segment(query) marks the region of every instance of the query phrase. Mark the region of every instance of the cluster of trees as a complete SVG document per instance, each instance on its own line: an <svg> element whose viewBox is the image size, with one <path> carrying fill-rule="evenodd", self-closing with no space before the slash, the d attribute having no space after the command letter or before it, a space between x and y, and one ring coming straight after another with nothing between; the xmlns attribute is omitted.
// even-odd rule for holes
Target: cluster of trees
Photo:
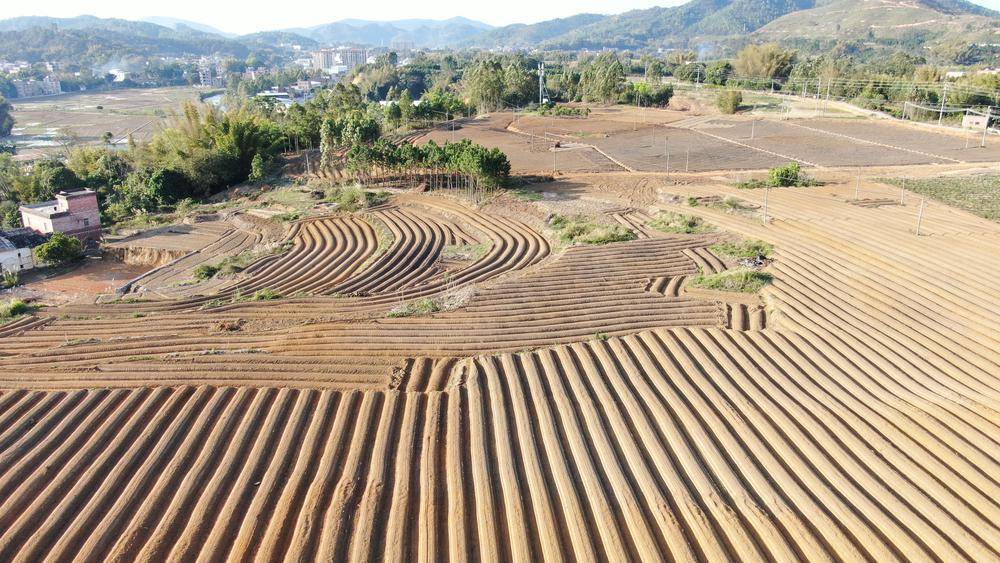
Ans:
<svg viewBox="0 0 1000 563"><path fill-rule="evenodd" d="M900 112L903 101L933 105L941 103L946 81L942 70L927 64L926 58L901 51L869 62L862 62L839 49L820 55L805 56L796 51L774 44L748 45L731 60L721 60L705 63L693 61L667 69L676 79L733 88L785 91L818 95L848 101L866 108ZM1000 77L992 74L974 74L948 82L947 104L958 106L985 106L998 104L997 93L1000 88Z"/></svg>
<svg viewBox="0 0 1000 563"><path fill-rule="evenodd" d="M28 169L16 164L9 155L0 155L0 218L6 228L18 226L17 206L52 199L57 191L87 187L97 190L105 221L112 223L175 204L184 199L205 197L265 171L286 144L286 134L277 123L245 110L223 113L213 108L188 104L172 126L158 133L148 145L133 145L126 152L101 147L77 147L64 160L55 158L39 161Z"/></svg>
<svg viewBox="0 0 1000 563"><path fill-rule="evenodd" d="M454 188L461 187L473 189L501 187L509 177L511 168L506 155L497 148L490 149L474 143L467 139L454 143L446 142L441 146L432 141L420 146L409 143L395 144L383 139L371 144L355 144L347 153L347 167L355 172L363 183L377 183L390 179L404 178L411 183L425 183L432 188Z"/></svg>
<svg viewBox="0 0 1000 563"><path fill-rule="evenodd" d="M12 109L11 105L3 95L0 95L0 138L10 135L14 125L14 117L11 115Z"/></svg>

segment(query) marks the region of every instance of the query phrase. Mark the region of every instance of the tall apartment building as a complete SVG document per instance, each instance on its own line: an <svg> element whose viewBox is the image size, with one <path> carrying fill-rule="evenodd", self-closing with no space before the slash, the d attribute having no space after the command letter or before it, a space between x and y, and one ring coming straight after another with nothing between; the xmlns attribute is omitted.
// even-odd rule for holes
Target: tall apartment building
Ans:
<svg viewBox="0 0 1000 563"><path fill-rule="evenodd" d="M356 48L342 48L339 53L341 64L350 69L365 64L367 61L368 54L366 49Z"/></svg>
<svg viewBox="0 0 1000 563"><path fill-rule="evenodd" d="M320 49L312 53L312 63L313 69L321 71L328 71L336 65L337 54L335 49Z"/></svg>

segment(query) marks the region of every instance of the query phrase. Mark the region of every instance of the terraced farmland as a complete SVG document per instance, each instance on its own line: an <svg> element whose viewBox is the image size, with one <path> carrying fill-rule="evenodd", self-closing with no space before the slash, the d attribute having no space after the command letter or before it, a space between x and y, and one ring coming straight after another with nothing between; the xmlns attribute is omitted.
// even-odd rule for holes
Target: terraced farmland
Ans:
<svg viewBox="0 0 1000 563"><path fill-rule="evenodd" d="M608 173L570 178L544 187L565 199L602 201L603 220L637 231L637 241L563 248L528 202L475 207L444 194L398 193L385 205L359 213L312 217L290 225L280 252L263 257L236 276L144 293L141 300L49 307L0 327L0 560L67 560L648 560L1000 560L1000 280L1000 225L933 202L926 207L921 237L912 232L917 203L858 205L848 184L770 191L768 221L705 204L692 207L666 202L738 196L750 209L761 206L764 195L703 179L666 187L655 177ZM739 235L773 243L772 282L758 297L688 289L691 277L734 267L709 248ZM666 234L648 225L661 209L695 214L717 229L700 235ZM224 228L203 247L212 260L256 246L254 230ZM145 279L151 287L169 288L203 261L177 260ZM871 202L894 195L866 186ZM280 298L256 298L265 289Z"/></svg>

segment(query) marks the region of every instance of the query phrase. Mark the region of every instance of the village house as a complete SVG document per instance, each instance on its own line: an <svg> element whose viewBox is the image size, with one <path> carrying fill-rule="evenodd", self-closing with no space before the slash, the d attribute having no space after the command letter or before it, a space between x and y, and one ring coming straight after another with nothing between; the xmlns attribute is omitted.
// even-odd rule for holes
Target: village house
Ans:
<svg viewBox="0 0 1000 563"><path fill-rule="evenodd" d="M100 214L96 192L89 189L67 192L58 192L56 200L20 206L23 225L40 234L50 234L56 232L61 232L78 238L85 246L98 243L101 236Z"/></svg>
<svg viewBox="0 0 1000 563"><path fill-rule="evenodd" d="M36 264L33 256L33 249L46 241L46 237L28 228L21 228L7 231L0 231L0 272L18 272L34 268Z"/></svg>

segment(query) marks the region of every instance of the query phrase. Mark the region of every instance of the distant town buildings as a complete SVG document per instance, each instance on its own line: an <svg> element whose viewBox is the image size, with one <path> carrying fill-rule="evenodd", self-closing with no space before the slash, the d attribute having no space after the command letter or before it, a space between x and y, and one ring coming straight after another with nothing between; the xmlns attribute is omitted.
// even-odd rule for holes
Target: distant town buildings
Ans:
<svg viewBox="0 0 1000 563"><path fill-rule="evenodd" d="M343 47L341 48L325 48L314 51L312 55L312 63L313 69L332 74L348 71L367 62L369 53L368 50L361 48L351 48Z"/></svg>
<svg viewBox="0 0 1000 563"><path fill-rule="evenodd" d="M324 71L328 71L337 64L337 55L335 49L320 49L312 53L312 65L315 70Z"/></svg>
<svg viewBox="0 0 1000 563"><path fill-rule="evenodd" d="M59 81L51 76L47 76L41 80L31 79L18 79L12 80L13 85L17 93L17 98L28 98L37 96L52 95L63 93Z"/></svg>
<svg viewBox="0 0 1000 563"><path fill-rule="evenodd" d="M55 232L60 232L76 237L85 245L98 242L101 236L101 226L97 195L93 190L85 189L69 192L59 192L54 200L36 204L22 205L20 209L24 226L38 233L45 235Z"/></svg>
<svg viewBox="0 0 1000 563"><path fill-rule="evenodd" d="M36 267L33 254L33 248L46 242L47 237L27 228L22 228L0 232L0 272L18 272Z"/></svg>

